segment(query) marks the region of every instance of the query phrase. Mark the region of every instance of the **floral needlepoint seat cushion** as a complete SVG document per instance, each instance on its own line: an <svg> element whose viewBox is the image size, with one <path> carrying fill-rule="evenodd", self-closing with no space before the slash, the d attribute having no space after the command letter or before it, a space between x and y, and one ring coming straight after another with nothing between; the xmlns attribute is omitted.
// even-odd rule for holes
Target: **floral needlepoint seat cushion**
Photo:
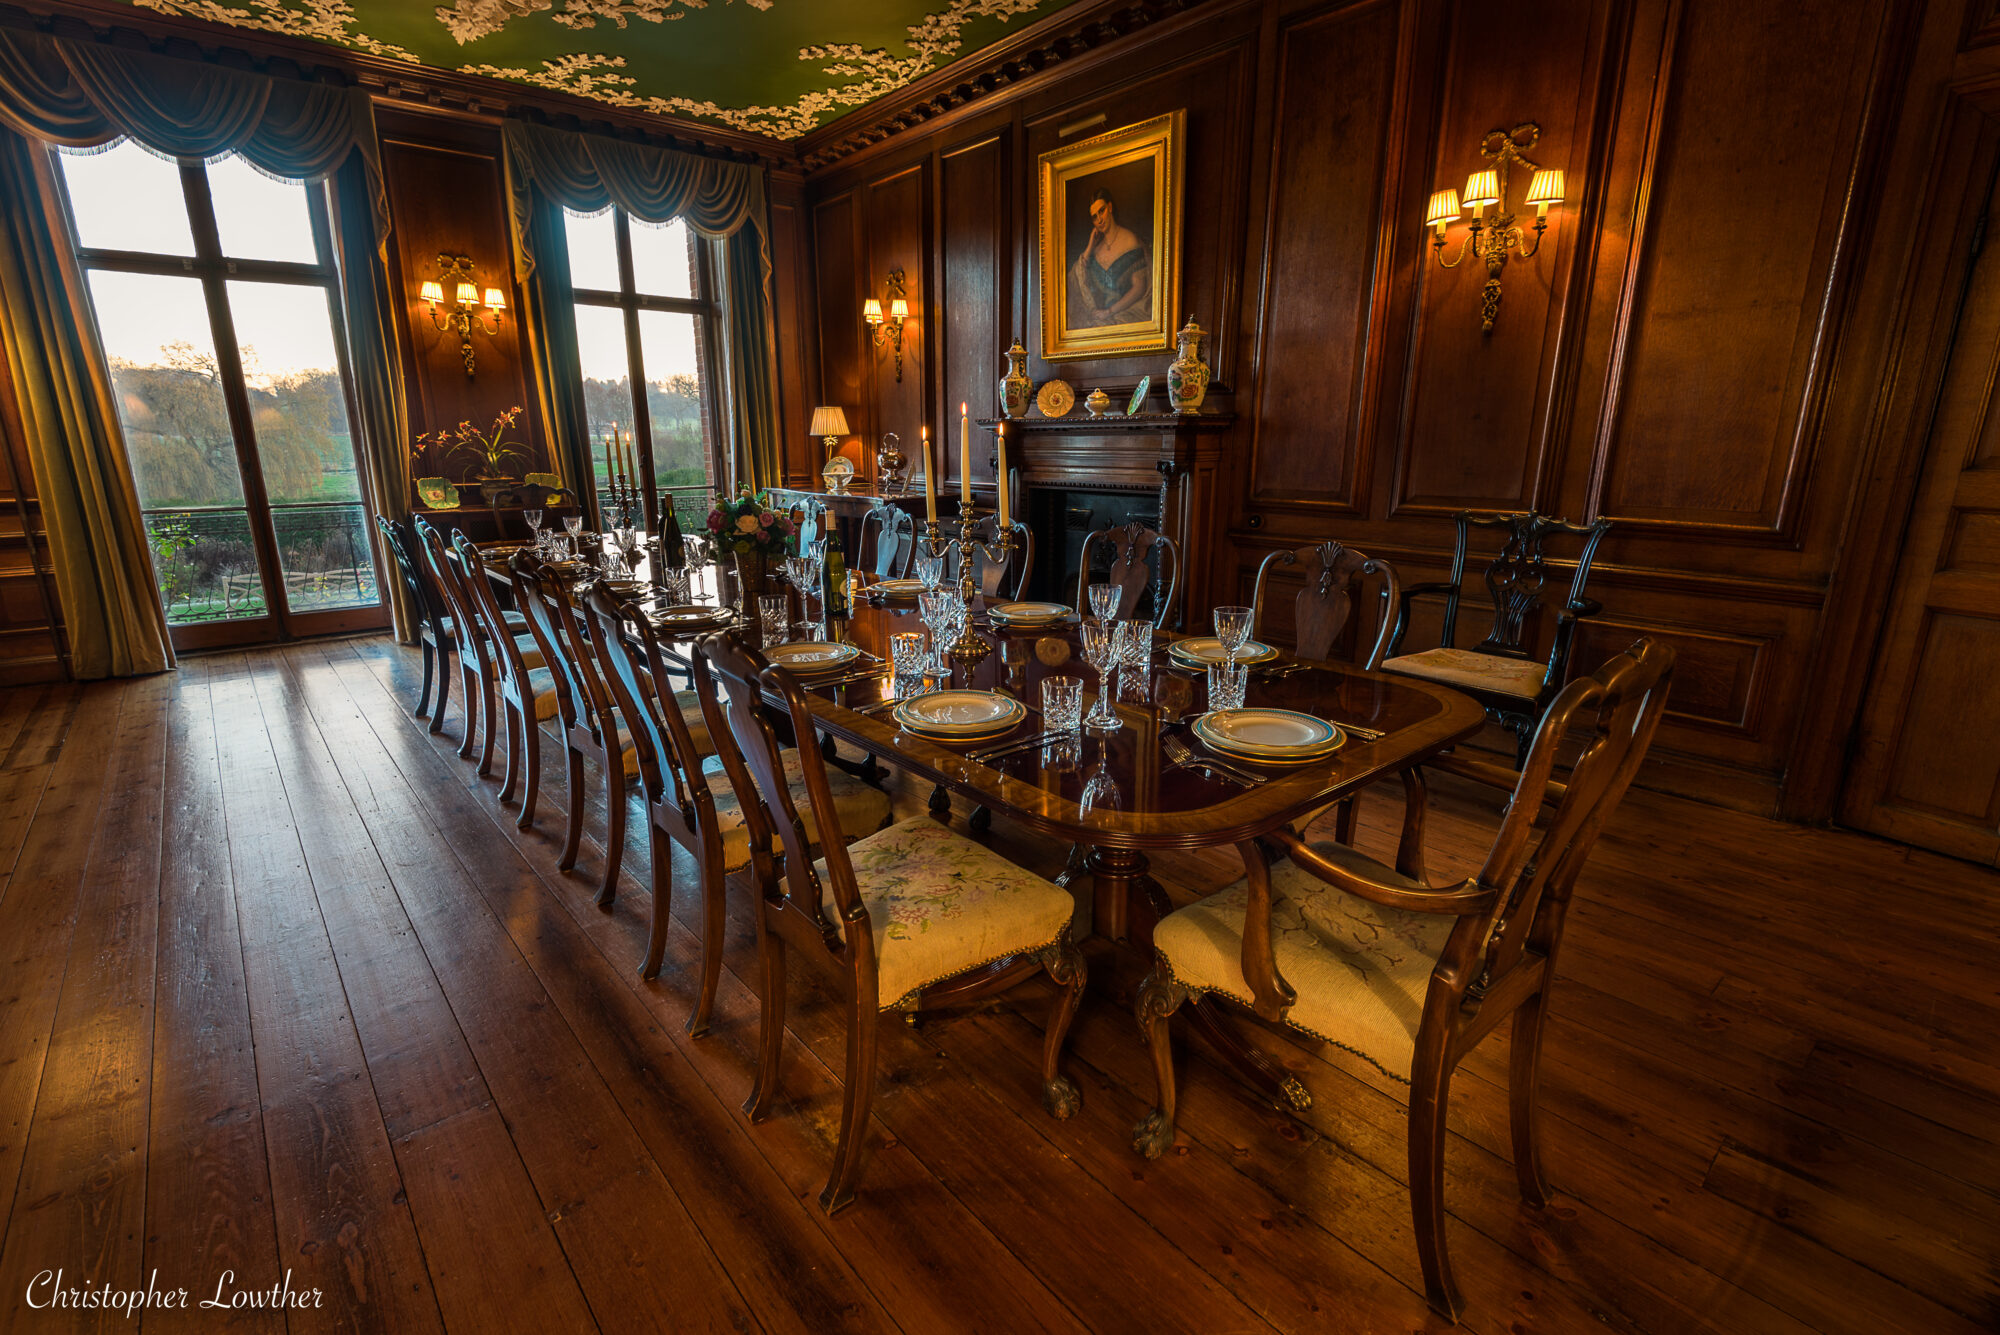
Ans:
<svg viewBox="0 0 2000 1335"><path fill-rule="evenodd" d="M875 831L889 820L891 802L887 794L840 770L828 769L827 778L841 830L851 833ZM724 868L733 870L749 863L748 834L739 800L719 757L711 755L702 765L715 804ZM803 820L808 838L816 844L820 839L818 826L803 783L802 762L796 751L788 748L783 754L784 777L792 792L792 799Z"/></svg>
<svg viewBox="0 0 2000 1335"><path fill-rule="evenodd" d="M925 816L909 819L853 844L847 850L870 921L878 962L878 997L882 1009L889 1009L928 986L1009 956L1032 952L1054 944L1071 919L1075 904L1068 892ZM827 875L823 862L815 866L824 884Z"/></svg>
<svg viewBox="0 0 2000 1335"><path fill-rule="evenodd" d="M1287 862L1272 866L1273 932L1278 973L1298 994L1287 1023L1357 1054L1397 1080L1407 1081L1431 973L1457 918L1388 908L1345 893ZM1248 899L1247 881L1241 880L1170 915L1155 930L1154 945L1179 982L1198 992L1214 991L1250 1006L1252 998L1241 967L1243 927ZM1314 851L1375 881L1418 889L1422 886L1348 846L1328 841L1312 844Z"/></svg>
<svg viewBox="0 0 2000 1335"><path fill-rule="evenodd" d="M700 698L695 691L676 692L673 698L680 711L698 753L705 757L714 755L715 749L702 709Z"/></svg>
<svg viewBox="0 0 2000 1335"><path fill-rule="evenodd" d="M1382 670L1421 678L1452 686L1505 694L1531 700L1539 694L1547 674L1546 664L1507 658L1457 648L1439 648L1385 660L1381 665Z"/></svg>

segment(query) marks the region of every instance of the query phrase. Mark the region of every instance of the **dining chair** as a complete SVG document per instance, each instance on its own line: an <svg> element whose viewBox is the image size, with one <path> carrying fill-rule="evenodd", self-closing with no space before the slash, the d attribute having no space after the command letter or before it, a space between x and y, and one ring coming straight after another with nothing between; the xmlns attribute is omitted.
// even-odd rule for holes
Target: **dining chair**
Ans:
<svg viewBox="0 0 2000 1335"><path fill-rule="evenodd" d="M779 1096L790 950L839 993L847 1012L843 1117L832 1172L818 1200L829 1215L853 1200L874 1090L879 1017L884 1013L966 1004L1045 972L1061 989L1044 1038L1043 1105L1057 1119L1073 1115L1080 1103L1078 1088L1058 1069L1062 1046L1085 982L1086 964L1070 937L1074 904L1069 893L924 815L892 825L847 846L824 760L809 746L780 751L766 701L797 737L813 736L811 709L797 679L724 633L702 640L697 670L721 683L722 691L708 694L712 731L727 731L737 745L720 750L724 766L746 802L760 962L761 1024L757 1075L745 1111L754 1123L767 1117ZM812 857L807 820L815 814L826 837L819 860Z"/></svg>
<svg viewBox="0 0 2000 1335"><path fill-rule="evenodd" d="M421 545L436 588L442 592L451 613L444 628L450 638L460 673L464 728L458 755L463 759L472 756L481 720L488 720L486 732L486 759L482 764L482 773L490 772L490 758L493 741L493 672L489 639L482 633L479 613L463 582L458 556L435 527L419 515L412 525Z"/></svg>
<svg viewBox="0 0 2000 1335"><path fill-rule="evenodd" d="M532 634L518 637L510 633L483 555L461 531L453 533L453 547L459 561L459 580L489 641L489 672L484 700L487 712L479 774L482 778L490 774L497 722L504 721L508 748L507 762L498 799L502 805L513 800L524 779L527 787L522 801L523 827L531 822L540 779L540 724L555 716L559 701L554 676Z"/></svg>
<svg viewBox="0 0 2000 1335"><path fill-rule="evenodd" d="M915 547L915 521L910 512L892 503L885 502L870 509L862 516L860 566L876 580L906 577L909 571Z"/></svg>
<svg viewBox="0 0 2000 1335"><path fill-rule="evenodd" d="M1108 573L1102 579L1121 588L1115 619L1131 619L1149 589L1156 589L1154 562L1158 561L1158 584L1164 584L1165 596L1155 595L1151 618L1156 628L1170 624L1179 590L1181 572L1179 548L1172 538L1145 525L1135 522L1094 531L1085 538L1080 557L1075 605L1081 611L1088 612L1088 588L1093 580L1094 556L1099 550L1108 546Z"/></svg>
<svg viewBox="0 0 2000 1335"><path fill-rule="evenodd" d="M989 561L982 547L973 549L975 584L987 600L1018 600L1026 597L1034 566L1035 548L1033 534L1026 524L1018 520L1010 520L1006 530L1012 535L1012 544L1001 561ZM980 543L995 545L1000 528L997 515L987 514L973 524L972 537Z"/></svg>
<svg viewBox="0 0 2000 1335"><path fill-rule="evenodd" d="M1293 601L1293 637L1298 657L1325 661L1330 658L1357 605L1365 576L1381 577L1383 610L1374 641L1360 665L1372 671L1380 665L1393 626L1389 610L1399 606L1400 578L1388 561L1371 558L1337 541L1272 552L1259 565L1252 598L1253 637L1266 639L1269 586L1274 569L1301 566L1302 584Z"/></svg>
<svg viewBox="0 0 2000 1335"><path fill-rule="evenodd" d="M810 497L803 497L792 507L791 516L794 522L797 542L800 550L810 543L824 537L828 519L825 504Z"/></svg>
<svg viewBox="0 0 2000 1335"><path fill-rule="evenodd" d="M726 777L711 738L720 738L722 751L733 750L726 733L714 731L707 708L698 703L692 712L675 696L660 693L671 669L657 635L640 607L599 584L585 596L585 610L611 697L621 716L630 721L629 740L647 813L653 901L649 944L640 971L647 980L657 977L662 964L671 909L674 846L684 849L694 861L701 909L701 982L687 1028L694 1036L707 1032L720 979L725 917L725 876L751 862L750 839L737 788ZM841 773L829 778L829 791L839 828L873 829L888 824L891 803L885 792ZM789 751L784 763L788 773L796 769L797 759ZM816 842L818 829L811 827L805 837ZM714 683L703 680L703 689L712 696ZM662 698L675 701L675 708L661 707Z"/></svg>
<svg viewBox="0 0 2000 1335"><path fill-rule="evenodd" d="M1490 850L1478 873L1455 885L1429 886L1338 842L1307 842L1286 830L1270 837L1289 857L1273 868L1257 841L1239 844L1247 877L1166 917L1154 929L1155 964L1137 996L1137 1015L1154 1056L1159 1104L1134 1130L1134 1149L1155 1159L1174 1141L1175 1095L1168 1017L1216 994L1352 1053L1409 1088L1408 1165L1417 1246L1429 1304L1454 1321L1463 1307L1446 1250L1443 1163L1449 1080L1466 1053L1511 1015L1509 1090L1517 1179L1524 1198L1538 1207L1550 1199L1538 1153L1536 1083L1546 1010L1570 897L1579 872L1648 749L1664 708L1674 660L1671 648L1645 637L1593 674L1570 683L1552 702L1519 774L1489 763L1443 758L1433 765L1512 790ZM1551 778L1557 754L1567 741L1582 745L1566 783ZM1294 1108L1311 1106L1302 1087L1286 1092Z"/></svg>
<svg viewBox="0 0 2000 1335"><path fill-rule="evenodd" d="M1612 521L1602 517L1588 524L1574 524L1534 512L1481 514L1463 510L1456 515L1456 541L1449 579L1404 587L1382 670L1449 685L1479 700L1493 722L1516 734L1516 764L1523 766L1540 718L1565 681L1576 625L1603 610L1600 602L1583 596L1596 552ZM1499 529L1502 547L1484 571L1484 583L1492 604L1492 620L1486 638L1467 650L1454 646L1473 529ZM1542 606L1550 584L1545 545L1551 537L1574 537L1581 543L1547 658L1538 658L1528 649L1529 619ZM1445 598L1438 648L1408 654L1399 653L1415 599L1432 594Z"/></svg>
<svg viewBox="0 0 2000 1335"><path fill-rule="evenodd" d="M418 718L431 714L429 732L441 732L447 711L451 673L446 664L447 656L456 657L451 618L441 594L427 573L409 519L392 519L384 515L376 515L377 525L391 554L417 624L416 629L422 653L424 674L419 698L412 714ZM435 709L431 706L434 680L436 690Z"/></svg>

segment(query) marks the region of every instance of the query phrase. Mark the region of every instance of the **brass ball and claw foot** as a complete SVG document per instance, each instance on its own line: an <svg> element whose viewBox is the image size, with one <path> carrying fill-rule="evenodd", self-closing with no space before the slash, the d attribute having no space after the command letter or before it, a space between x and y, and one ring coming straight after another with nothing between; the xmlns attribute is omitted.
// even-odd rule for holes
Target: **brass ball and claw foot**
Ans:
<svg viewBox="0 0 2000 1335"><path fill-rule="evenodd" d="M1309 1111L1313 1105L1312 1095L1296 1077L1288 1076L1280 1082L1279 1091L1288 1105L1294 1110L1300 1112Z"/></svg>
<svg viewBox="0 0 2000 1335"><path fill-rule="evenodd" d="M1074 1116L1080 1109L1080 1093L1074 1083L1066 1076L1058 1076L1045 1084L1042 1103L1045 1111L1056 1120L1066 1120Z"/></svg>
<svg viewBox="0 0 2000 1335"><path fill-rule="evenodd" d="M1163 1110L1155 1109L1134 1128L1132 1144L1135 1151L1147 1159L1158 1159L1172 1145L1175 1133L1173 1123Z"/></svg>

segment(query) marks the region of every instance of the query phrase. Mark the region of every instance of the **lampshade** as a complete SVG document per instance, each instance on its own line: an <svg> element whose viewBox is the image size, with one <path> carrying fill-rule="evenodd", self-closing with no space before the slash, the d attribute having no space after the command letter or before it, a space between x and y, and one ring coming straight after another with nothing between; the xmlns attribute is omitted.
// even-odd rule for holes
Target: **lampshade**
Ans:
<svg viewBox="0 0 2000 1335"><path fill-rule="evenodd" d="M874 298L869 298L864 301L863 315L865 321L871 324L880 324L883 318L883 313L880 301Z"/></svg>
<svg viewBox="0 0 2000 1335"><path fill-rule="evenodd" d="M456 300L459 305L470 306L478 304L478 292L475 286L468 282L459 282L456 287Z"/></svg>
<svg viewBox="0 0 2000 1335"><path fill-rule="evenodd" d="M1431 194L1425 222L1427 226L1441 227L1457 219L1462 211L1457 191L1452 189L1444 189Z"/></svg>
<svg viewBox="0 0 2000 1335"><path fill-rule="evenodd" d="M423 301L434 304L443 301L443 295L440 283L434 280L422 282L420 290L420 296Z"/></svg>
<svg viewBox="0 0 2000 1335"><path fill-rule="evenodd" d="M500 289L488 287L484 293L484 305L494 310L504 310L506 305L503 293Z"/></svg>
<svg viewBox="0 0 2000 1335"><path fill-rule="evenodd" d="M892 298L889 307L889 317L900 322L908 317L908 304L905 298Z"/></svg>
<svg viewBox="0 0 2000 1335"><path fill-rule="evenodd" d="M1464 204L1466 208L1476 210L1501 202L1500 198L1496 171L1490 169L1474 173L1468 177L1464 192Z"/></svg>
<svg viewBox="0 0 2000 1335"><path fill-rule="evenodd" d="M1565 193L1564 171L1560 170L1537 170L1533 177L1524 203L1538 207L1538 212L1545 213L1549 205L1562 203Z"/></svg>
<svg viewBox="0 0 2000 1335"><path fill-rule="evenodd" d="M817 406L814 411L809 429L809 435L816 437L843 436L849 434L849 429L841 406Z"/></svg>

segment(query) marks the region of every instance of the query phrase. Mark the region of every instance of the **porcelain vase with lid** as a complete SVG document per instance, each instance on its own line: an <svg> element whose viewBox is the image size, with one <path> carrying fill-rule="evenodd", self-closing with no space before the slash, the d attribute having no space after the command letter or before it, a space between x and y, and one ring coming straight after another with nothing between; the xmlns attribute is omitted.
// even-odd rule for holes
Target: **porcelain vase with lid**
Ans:
<svg viewBox="0 0 2000 1335"><path fill-rule="evenodd" d="M1205 334L1191 316L1177 334L1178 357L1170 364L1167 374L1168 397L1171 410L1177 413L1192 413L1198 410L1205 396L1210 377L1210 369L1200 356L1200 347Z"/></svg>
<svg viewBox="0 0 2000 1335"><path fill-rule="evenodd" d="M1028 352L1018 337L1006 354L1008 368L999 385L1002 416L1011 419L1025 418L1032 398L1033 384L1027 373Z"/></svg>

